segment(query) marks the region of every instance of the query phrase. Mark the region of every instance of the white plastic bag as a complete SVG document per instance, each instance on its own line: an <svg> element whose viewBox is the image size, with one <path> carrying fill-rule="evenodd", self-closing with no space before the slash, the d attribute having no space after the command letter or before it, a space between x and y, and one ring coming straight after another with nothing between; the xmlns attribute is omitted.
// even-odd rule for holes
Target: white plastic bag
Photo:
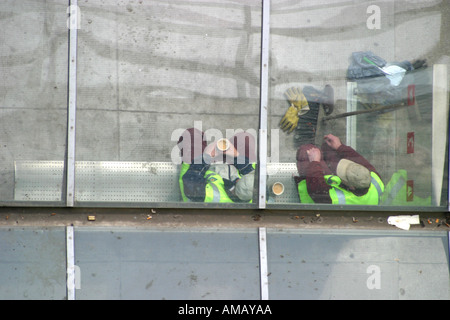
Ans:
<svg viewBox="0 0 450 320"><path fill-rule="evenodd" d="M405 230L409 230L411 224L420 224L420 222L419 215L411 215L413 216L405 215L400 215L398 216L392 216L388 217L388 220L387 220L390 225L394 225L399 228Z"/></svg>

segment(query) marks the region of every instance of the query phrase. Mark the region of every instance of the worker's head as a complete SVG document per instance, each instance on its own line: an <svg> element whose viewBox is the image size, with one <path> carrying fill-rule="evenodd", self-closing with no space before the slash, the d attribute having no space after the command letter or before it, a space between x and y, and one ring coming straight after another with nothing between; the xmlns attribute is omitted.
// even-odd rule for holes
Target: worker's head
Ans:
<svg viewBox="0 0 450 320"><path fill-rule="evenodd" d="M338 164L336 170L337 175L339 176L344 184L351 188L360 189L365 189L369 187L371 183L371 178L370 171L365 167L352 161L345 159L341 159Z"/></svg>
<svg viewBox="0 0 450 320"><path fill-rule="evenodd" d="M191 129L186 129L183 133L179 138L177 145L180 149L181 156L183 162L191 164L194 163L194 159L201 157L205 148L207 145L207 143L203 132L195 128L189 128Z"/></svg>

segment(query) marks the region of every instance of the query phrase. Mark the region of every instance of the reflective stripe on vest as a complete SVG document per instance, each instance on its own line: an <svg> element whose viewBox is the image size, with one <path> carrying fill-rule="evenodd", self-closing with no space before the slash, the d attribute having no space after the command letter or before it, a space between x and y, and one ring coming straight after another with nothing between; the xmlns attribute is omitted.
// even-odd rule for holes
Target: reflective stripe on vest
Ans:
<svg viewBox="0 0 450 320"><path fill-rule="evenodd" d="M375 175L375 173L372 175L372 171L371 173L372 179L371 177L371 182L375 187L377 191L378 195L378 205L381 201L381 199L384 189L384 184L382 189L382 187L379 183L378 181L373 175Z"/></svg>
<svg viewBox="0 0 450 320"><path fill-rule="evenodd" d="M383 204L388 205L392 204L393 200L396 199L401 189L406 186L406 181L404 177L403 176L399 176L399 177L395 184L387 194ZM405 197L406 199L406 195L405 193Z"/></svg>
<svg viewBox="0 0 450 320"><path fill-rule="evenodd" d="M407 193L408 191L407 182L408 178L407 171L403 169L399 169L398 171L393 174L390 180L387 184L382 199L382 205L421 206L431 206L431 195L425 198L413 194L412 197L408 197Z"/></svg>
<svg viewBox="0 0 450 320"><path fill-rule="evenodd" d="M335 191L337 198L337 204L346 204L346 198L344 192L340 189L337 188L333 191ZM334 200L332 197L333 202L334 204ZM330 191L331 193L331 190Z"/></svg>
<svg viewBox="0 0 450 320"><path fill-rule="evenodd" d="M210 181L211 178L216 178L213 176L217 175L214 173L210 173L205 176L206 181L207 180L208 180L208 184L206 186L205 202L220 202L221 198L221 193L218 187L215 183L215 181ZM212 188L212 192L211 194L211 190Z"/></svg>
<svg viewBox="0 0 450 320"><path fill-rule="evenodd" d="M231 198L228 195L224 187L224 183L222 177L216 173L208 170L205 174L205 178L208 182L205 189L205 197L204 202L219 202L226 203L233 202Z"/></svg>

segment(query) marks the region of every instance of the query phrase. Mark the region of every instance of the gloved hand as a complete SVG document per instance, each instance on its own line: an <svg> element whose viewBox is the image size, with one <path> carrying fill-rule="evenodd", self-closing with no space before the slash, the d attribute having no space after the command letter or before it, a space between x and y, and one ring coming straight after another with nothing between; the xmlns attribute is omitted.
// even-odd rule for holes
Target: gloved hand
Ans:
<svg viewBox="0 0 450 320"><path fill-rule="evenodd" d="M290 103L290 106L281 121L280 126L283 131L288 131L288 133L292 132L297 126L298 122L300 116L306 113L310 110L308 102L301 89L293 87L285 90L285 95L287 99Z"/></svg>
<svg viewBox="0 0 450 320"><path fill-rule="evenodd" d="M290 88L285 91L285 95L287 99L291 104L292 107L292 105L297 108L298 114L300 117L303 113L304 114L310 110L309 107L308 102L306 98L303 93L301 88L297 88L294 87Z"/></svg>
<svg viewBox="0 0 450 320"><path fill-rule="evenodd" d="M291 105L288 109L281 121L280 126L283 131L288 131L288 133L292 132L297 126L299 118L297 108L293 105Z"/></svg>

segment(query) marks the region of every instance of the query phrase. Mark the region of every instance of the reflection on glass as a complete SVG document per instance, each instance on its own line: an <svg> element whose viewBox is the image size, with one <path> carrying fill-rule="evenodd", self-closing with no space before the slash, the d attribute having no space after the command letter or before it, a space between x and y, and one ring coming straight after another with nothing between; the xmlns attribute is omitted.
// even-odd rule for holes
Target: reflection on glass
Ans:
<svg viewBox="0 0 450 320"><path fill-rule="evenodd" d="M232 203L237 202L252 202L254 192L255 170L256 166L255 137L247 132L239 132L229 139L222 138L207 144L205 133L195 128L190 128L183 132L179 139L177 144L180 149L182 160L179 182L182 195L184 201Z"/></svg>
<svg viewBox="0 0 450 320"><path fill-rule="evenodd" d="M76 228L75 233L75 252L82 277L81 287L76 293L78 299L230 299L260 299L258 237L256 231L243 229L230 231L204 228L139 230L120 227L118 228Z"/></svg>
<svg viewBox="0 0 450 320"><path fill-rule="evenodd" d="M67 2L55 1L48 2L42 1L16 0L18 1L0 1L0 23L2 32L0 44L1 57L0 62L1 77L0 84L0 123L1 133L0 156L0 201L13 205L20 202L33 205L38 201L62 203L64 158L66 149L68 44L67 13Z"/></svg>
<svg viewBox="0 0 450 320"><path fill-rule="evenodd" d="M275 181L283 181L285 192L272 198L273 205L306 203L399 206L445 206L447 202L447 172L448 86L449 59L441 44L450 42L444 30L450 6L423 1L402 5L394 1L375 5L370 1L350 2L325 0L294 3L283 0L272 0L271 5L271 67L269 127L281 129L278 146L280 150L280 163L270 163L268 171L268 183L270 187ZM426 31L418 27L422 23L429 25Z"/></svg>
<svg viewBox="0 0 450 320"><path fill-rule="evenodd" d="M363 157L352 148L342 144L339 137L330 134L325 136L324 141L320 149L312 144L301 145L298 150L297 155L297 168L299 175L296 179L301 203L307 203L355 204L364 205L378 205L384 190L384 185L377 170Z"/></svg>
<svg viewBox="0 0 450 320"><path fill-rule="evenodd" d="M366 230L359 232L340 230L303 230L286 231L268 230L267 235L268 269L271 274L269 286L271 299L395 299L449 299L448 249L446 232L439 233L433 232L429 233L417 232L412 230L407 233L399 233L395 231L376 231Z"/></svg>
<svg viewBox="0 0 450 320"><path fill-rule="evenodd" d="M201 123L208 142L219 140L217 134L230 139L234 135L227 132L237 130L257 132L259 124L261 1L255 0L241 2L225 0L203 1L92 1L80 3L81 19L79 34L77 134L76 154L78 161L88 161L90 166L99 163L114 162L112 166L96 167L94 176L82 168L76 174L76 200L96 202L136 202L145 203L184 202L178 181L184 169L179 158L178 140L184 131ZM140 171L121 178L125 183L113 178L119 174L112 169L122 162L124 167L131 167L133 162Z"/></svg>

